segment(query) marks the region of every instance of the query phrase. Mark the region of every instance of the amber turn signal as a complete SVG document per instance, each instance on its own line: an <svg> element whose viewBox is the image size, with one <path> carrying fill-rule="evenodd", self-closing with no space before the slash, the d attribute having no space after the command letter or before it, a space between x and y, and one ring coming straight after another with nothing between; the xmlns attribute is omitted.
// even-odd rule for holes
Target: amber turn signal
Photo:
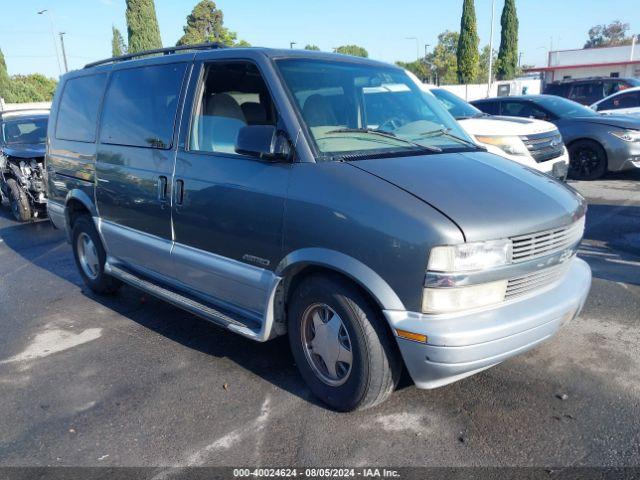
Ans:
<svg viewBox="0 0 640 480"><path fill-rule="evenodd" d="M396 328L396 333L398 337L421 343L427 343L427 339L428 339L426 335L415 333L403 330L397 329Z"/></svg>

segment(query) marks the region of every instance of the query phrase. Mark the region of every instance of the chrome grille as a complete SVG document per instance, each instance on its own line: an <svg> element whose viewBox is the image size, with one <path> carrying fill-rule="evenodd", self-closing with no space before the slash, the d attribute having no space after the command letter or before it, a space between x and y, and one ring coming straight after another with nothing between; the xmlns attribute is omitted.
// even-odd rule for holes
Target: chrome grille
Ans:
<svg viewBox="0 0 640 480"><path fill-rule="evenodd" d="M561 136L557 129L552 131L543 133L525 136L520 137L529 151L531 155L538 164L561 156L564 152L564 144Z"/></svg>
<svg viewBox="0 0 640 480"><path fill-rule="evenodd" d="M568 269L569 261L558 265L533 272L524 276L512 279L508 281L505 299L508 300L525 295L532 291L551 285L562 277Z"/></svg>
<svg viewBox="0 0 640 480"><path fill-rule="evenodd" d="M513 245L512 263L520 263L562 251L580 242L584 233L585 221L584 215L580 220L569 226L511 238Z"/></svg>

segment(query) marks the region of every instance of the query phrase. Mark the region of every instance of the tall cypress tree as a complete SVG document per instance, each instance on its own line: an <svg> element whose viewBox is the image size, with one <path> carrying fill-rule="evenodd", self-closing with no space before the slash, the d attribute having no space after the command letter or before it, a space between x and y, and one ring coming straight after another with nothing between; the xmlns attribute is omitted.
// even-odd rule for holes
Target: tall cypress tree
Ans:
<svg viewBox="0 0 640 480"><path fill-rule="evenodd" d="M0 48L0 98L4 98L8 102L10 101L11 93L9 92L11 83L9 75L7 69L4 56Z"/></svg>
<svg viewBox="0 0 640 480"><path fill-rule="evenodd" d="M477 32L477 24L474 4L474 0L464 0L462 13L460 35L457 48L457 71L458 79L461 84L465 84L473 82L477 75L479 63L479 53L478 49L479 43L479 38Z"/></svg>
<svg viewBox="0 0 640 480"><path fill-rule="evenodd" d="M128 35L128 52L133 53L145 50L162 48L162 43L153 0L126 0L126 16Z"/></svg>
<svg viewBox="0 0 640 480"><path fill-rule="evenodd" d="M114 26L112 26L112 57L120 56L126 53L127 49L125 44L124 39L120 31Z"/></svg>
<svg viewBox="0 0 640 480"><path fill-rule="evenodd" d="M501 18L501 40L498 57L497 74L497 78L501 80L508 80L513 78L517 75L518 59L518 28L519 24L516 9L515 0L505 0Z"/></svg>

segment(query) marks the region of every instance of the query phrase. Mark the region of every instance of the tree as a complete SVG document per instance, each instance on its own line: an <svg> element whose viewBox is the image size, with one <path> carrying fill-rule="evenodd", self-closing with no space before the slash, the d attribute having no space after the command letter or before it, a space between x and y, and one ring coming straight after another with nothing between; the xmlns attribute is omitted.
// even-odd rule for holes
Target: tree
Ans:
<svg viewBox="0 0 640 480"><path fill-rule="evenodd" d="M229 31L224 25L224 16L222 11L218 9L214 1L210 0L201 0L193 9L186 19L186 24L184 28L184 35L178 40L177 45L191 45L201 43L214 42L223 44L229 46L250 46L249 43L243 40L238 41L236 32Z"/></svg>
<svg viewBox="0 0 640 480"><path fill-rule="evenodd" d="M489 54L490 46L486 45L480 53L479 60L479 66L477 75L474 83L487 83L488 78L489 58ZM491 79L495 78L495 74L497 66L497 55L495 49L492 53L493 60L492 63L492 72Z"/></svg>
<svg viewBox="0 0 640 480"><path fill-rule="evenodd" d="M336 48L336 53L361 57L368 58L369 55L366 49L360 46L356 45L345 45Z"/></svg>
<svg viewBox="0 0 640 480"><path fill-rule="evenodd" d="M11 77L11 81L8 98L4 99L9 103L44 102L52 100L57 84L56 80L48 78L41 74L17 75Z"/></svg>
<svg viewBox="0 0 640 480"><path fill-rule="evenodd" d="M421 81L426 83L431 81L431 71L428 64L425 61L425 59L419 59L412 62L407 62L397 61L396 65L413 73Z"/></svg>
<svg viewBox="0 0 640 480"><path fill-rule="evenodd" d="M9 76L4 56L0 48L0 98L4 98L8 103L9 99L11 82Z"/></svg>
<svg viewBox="0 0 640 480"><path fill-rule="evenodd" d="M316 51L320 51L320 48L317 46L312 44L308 44L303 48L306 50Z"/></svg>
<svg viewBox="0 0 640 480"><path fill-rule="evenodd" d="M458 79L457 74L457 46L459 42L459 32L445 31L438 35L438 42L433 51L426 57L426 61L433 66L434 72L437 78L437 84L456 84Z"/></svg>
<svg viewBox="0 0 640 480"><path fill-rule="evenodd" d="M632 43L634 37L627 34L630 28L629 24L617 20L607 25L597 25L591 28L588 33L589 39L584 46L585 49L592 48L610 46L628 45Z"/></svg>
<svg viewBox="0 0 640 480"><path fill-rule="evenodd" d="M126 45L124 39L120 31L114 26L112 26L112 57L120 56L127 53L127 49Z"/></svg>
<svg viewBox="0 0 640 480"><path fill-rule="evenodd" d="M515 0L505 0L501 18L501 41L498 55L497 76L499 80L508 80L513 78L517 75L518 63L518 29L519 25L515 3Z"/></svg>
<svg viewBox="0 0 640 480"><path fill-rule="evenodd" d="M162 43L153 0L126 0L126 16L128 35L128 52L134 53L146 50L162 48Z"/></svg>
<svg viewBox="0 0 640 480"><path fill-rule="evenodd" d="M477 25L474 4L473 0L464 0L462 13L460 34L457 49L457 74L459 82L463 84L467 84L473 82L476 78L478 70L479 54L478 50L479 40L477 32Z"/></svg>

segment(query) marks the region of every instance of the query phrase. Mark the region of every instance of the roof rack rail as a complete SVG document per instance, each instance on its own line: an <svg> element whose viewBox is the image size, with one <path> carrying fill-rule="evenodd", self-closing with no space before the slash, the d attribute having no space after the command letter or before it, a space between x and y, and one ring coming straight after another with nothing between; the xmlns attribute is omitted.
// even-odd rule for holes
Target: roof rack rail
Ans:
<svg viewBox="0 0 640 480"><path fill-rule="evenodd" d="M202 50L226 48L226 45L216 42L212 43L206 43L190 45L185 45L148 50L138 52L130 54L123 55L102 60L86 64L83 68L89 68L101 65L120 62L153 55L168 55L180 52L196 50Z"/></svg>

